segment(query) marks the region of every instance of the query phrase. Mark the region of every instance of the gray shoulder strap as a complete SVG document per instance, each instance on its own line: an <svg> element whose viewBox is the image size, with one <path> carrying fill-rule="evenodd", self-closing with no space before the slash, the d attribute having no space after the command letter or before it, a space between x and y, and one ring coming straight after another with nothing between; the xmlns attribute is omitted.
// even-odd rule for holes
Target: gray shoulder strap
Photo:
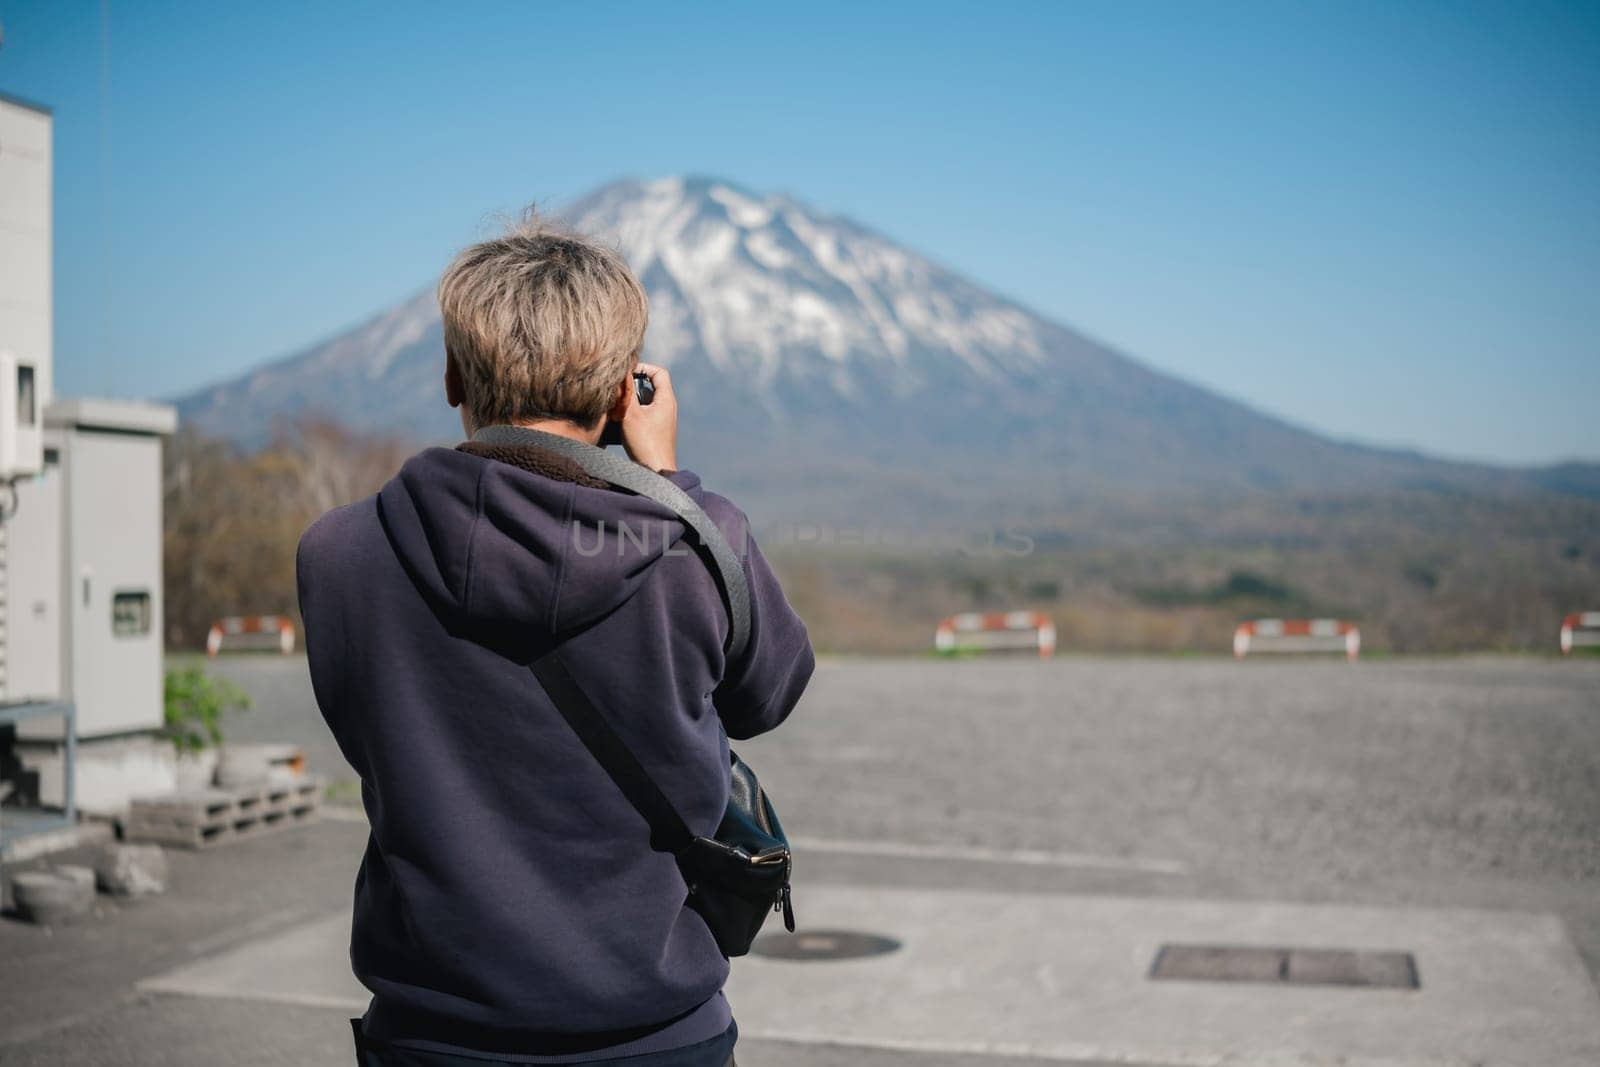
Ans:
<svg viewBox="0 0 1600 1067"><path fill-rule="evenodd" d="M678 515L693 530L707 553L730 615L730 633L726 653L730 662L741 657L750 637L750 596L741 561L715 524L699 505L675 484L660 475L613 452L566 437L524 427L497 425L481 428L473 436L473 441L501 445L532 445L569 458L594 477L658 502Z"/></svg>

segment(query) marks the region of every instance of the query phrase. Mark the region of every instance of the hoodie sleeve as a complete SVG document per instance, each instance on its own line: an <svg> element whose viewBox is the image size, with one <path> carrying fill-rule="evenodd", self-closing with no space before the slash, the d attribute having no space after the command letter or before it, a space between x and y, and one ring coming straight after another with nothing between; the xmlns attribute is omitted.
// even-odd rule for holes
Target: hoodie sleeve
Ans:
<svg viewBox="0 0 1600 1067"><path fill-rule="evenodd" d="M751 596L751 631L749 644L738 661L729 663L727 673L713 694L714 705L730 738L740 741L774 729L787 717L802 695L815 667L814 656L804 624L788 603L774 573L745 525L742 559Z"/></svg>

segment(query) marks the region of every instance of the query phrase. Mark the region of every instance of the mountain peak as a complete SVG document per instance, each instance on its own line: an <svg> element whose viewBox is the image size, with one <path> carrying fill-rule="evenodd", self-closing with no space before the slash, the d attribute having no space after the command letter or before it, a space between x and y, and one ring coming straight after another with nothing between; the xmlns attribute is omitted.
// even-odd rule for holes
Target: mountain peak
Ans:
<svg viewBox="0 0 1600 1067"><path fill-rule="evenodd" d="M900 378L895 388L902 393L933 377L938 363L953 361L981 379L995 379L1033 371L1042 357L1044 323L879 236L780 195L758 193L724 178L695 175L612 183L562 213L576 229L615 242L651 293L653 326L646 357L669 366L702 357L720 372L744 374L759 391L776 385L788 364L813 386L848 398L869 392L867 378ZM796 359L814 366L795 369Z"/></svg>
<svg viewBox="0 0 1600 1067"><path fill-rule="evenodd" d="M691 176L615 180L558 213L571 225L617 246L648 291L651 317L643 356L671 368L684 406L685 455L707 455L709 470L781 494L774 470L857 468L866 456L879 470L909 473L925 487L964 470L997 493L1003 483L1028 487L1020 496L1043 503L1098 488L1315 487L1461 483L1485 472L1328 441L1148 368L992 293L872 231L783 195L762 193L719 177ZM337 338L180 402L185 419L210 432L259 441L275 418L317 408L360 426L449 437L457 427L441 396L442 330L431 288ZM949 486L925 492L947 498Z"/></svg>

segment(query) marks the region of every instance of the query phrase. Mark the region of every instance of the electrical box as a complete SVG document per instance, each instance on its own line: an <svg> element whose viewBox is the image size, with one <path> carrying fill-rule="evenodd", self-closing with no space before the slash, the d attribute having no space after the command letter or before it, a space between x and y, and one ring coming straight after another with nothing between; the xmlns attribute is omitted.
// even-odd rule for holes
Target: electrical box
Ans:
<svg viewBox="0 0 1600 1067"><path fill-rule="evenodd" d="M161 727L163 721L162 514L162 439L176 428L176 412L169 406L76 399L51 406L46 416L49 438L59 458L60 591L65 641L61 696L77 705L77 730L80 740Z"/></svg>
<svg viewBox="0 0 1600 1067"><path fill-rule="evenodd" d="M10 585L5 599L4 696L11 700L71 700L77 707L77 735L83 740L157 729L163 722L162 517L162 439L176 427L176 411L165 405L75 399L53 405L45 412L45 458L42 473L16 483L15 509L5 525L5 571ZM19 737L39 737L33 726L19 726Z"/></svg>

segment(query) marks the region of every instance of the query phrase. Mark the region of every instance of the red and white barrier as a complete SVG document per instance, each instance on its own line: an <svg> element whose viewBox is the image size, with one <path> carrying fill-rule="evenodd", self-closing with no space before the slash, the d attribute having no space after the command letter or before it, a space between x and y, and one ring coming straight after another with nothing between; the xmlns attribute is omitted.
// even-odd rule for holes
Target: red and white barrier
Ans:
<svg viewBox="0 0 1600 1067"><path fill-rule="evenodd" d="M293 653L296 643L296 631L293 623L288 617L275 615L226 617L217 621L209 631L206 644L207 656L213 658L221 652L226 642L233 649L275 649L286 655Z"/></svg>
<svg viewBox="0 0 1600 1067"><path fill-rule="evenodd" d="M1056 643L1056 631L1052 620L1042 613L1030 611L984 613L962 613L946 617L936 628L935 645L937 652L949 654L961 651L1036 650L1041 659L1053 655Z"/></svg>
<svg viewBox="0 0 1600 1067"><path fill-rule="evenodd" d="M1591 647L1600 647L1600 611L1569 614L1563 621L1560 633L1560 650L1563 655L1569 655L1574 648Z"/></svg>
<svg viewBox="0 0 1600 1067"><path fill-rule="evenodd" d="M1241 623L1234 633L1233 650L1236 658L1243 658L1252 652L1268 653L1343 652L1351 662L1358 658L1360 646L1359 630L1354 623L1333 619L1287 620L1280 619L1260 619Z"/></svg>

